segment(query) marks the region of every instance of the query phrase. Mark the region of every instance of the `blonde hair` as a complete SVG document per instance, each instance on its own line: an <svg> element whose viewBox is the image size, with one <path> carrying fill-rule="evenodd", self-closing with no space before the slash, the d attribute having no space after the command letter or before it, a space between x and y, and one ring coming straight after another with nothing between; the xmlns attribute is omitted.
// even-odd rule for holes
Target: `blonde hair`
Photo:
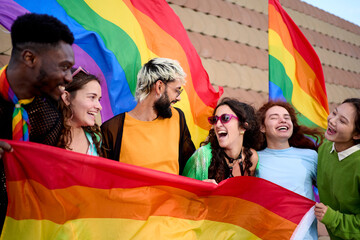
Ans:
<svg viewBox="0 0 360 240"><path fill-rule="evenodd" d="M185 78L186 74L180 65L178 61L166 58L154 58L145 64L140 70L137 76L137 84L135 96L136 101L141 102L150 94L152 85L159 80L163 81L164 83L171 82L176 80L180 80L183 86L186 82Z"/></svg>

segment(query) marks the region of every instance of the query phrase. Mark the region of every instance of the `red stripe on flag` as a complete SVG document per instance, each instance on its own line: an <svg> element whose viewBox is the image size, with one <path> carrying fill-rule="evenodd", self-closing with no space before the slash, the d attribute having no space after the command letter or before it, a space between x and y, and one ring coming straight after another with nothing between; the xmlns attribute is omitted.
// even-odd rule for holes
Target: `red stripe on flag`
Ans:
<svg viewBox="0 0 360 240"><path fill-rule="evenodd" d="M168 5L165 0L160 1L156 4L149 4L145 1L139 0L131 0L132 5L151 18L155 22L165 31L180 43L186 53L188 62L190 66L191 74L193 80L193 84L196 92L203 102L208 106L215 108L218 100L223 93L223 89L219 86L219 92L216 92L210 82L208 75L202 65L201 60L187 35L185 30L180 20L173 11ZM185 31L179 31L179 29L183 29Z"/></svg>
<svg viewBox="0 0 360 240"><path fill-rule="evenodd" d="M296 211L302 212L306 212L314 205L313 201L272 183L262 179L253 177L244 177L232 178L222 182L217 186L213 184L171 174L161 172L97 157L90 156L40 144L14 141L9 141L13 146L16 151L6 154L7 181L16 181L29 179L38 182L49 189L59 189L74 186L80 186L104 189L121 188L126 189L149 186L166 186L181 189L192 193L200 197L207 195L235 197L253 202L297 224L301 221L302 215L293 213L294 209L283 207L289 204L296 204ZM17 159L21 159L21 156L32 156L30 159L19 162ZM21 170L26 168L26 174ZM267 192L273 192L269 196ZM36 159L47 159L41 161ZM43 172L47 174L38 174Z"/></svg>
<svg viewBox="0 0 360 240"><path fill-rule="evenodd" d="M282 20L286 25L291 37L292 43L294 47L307 63L315 73L316 77L318 83L315 85L320 85L322 89L322 92L326 93L326 89L325 84L324 77L320 60L317 54L313 48L299 28L296 24L284 10L278 0L269 0L269 4L273 5L275 10L282 16ZM326 95L319 100L324 109L328 111L328 105L327 100ZM269 29L271 24L269 23Z"/></svg>

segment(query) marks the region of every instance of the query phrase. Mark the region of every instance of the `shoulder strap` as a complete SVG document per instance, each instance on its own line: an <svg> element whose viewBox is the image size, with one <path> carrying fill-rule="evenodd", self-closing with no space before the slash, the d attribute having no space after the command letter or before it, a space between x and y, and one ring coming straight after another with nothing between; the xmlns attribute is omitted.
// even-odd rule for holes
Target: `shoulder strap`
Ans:
<svg viewBox="0 0 360 240"><path fill-rule="evenodd" d="M181 142L182 144L183 140L184 135L183 137L184 133L183 135L185 120L185 116L183 112L183 111L178 108L174 107L178 112L179 113L179 117L180 131L180 138L179 153L179 157L182 150L183 149L180 149L182 145Z"/></svg>
<svg viewBox="0 0 360 240"><path fill-rule="evenodd" d="M114 160L120 161L121 141L122 143L123 130L125 115L125 113L121 113L119 116L118 123L118 131L115 143L114 150Z"/></svg>
<svg viewBox="0 0 360 240"><path fill-rule="evenodd" d="M119 161L119 157L121 145L122 136L123 132L123 127L125 115L125 113L124 113L117 115L110 119L106 121L101 125L102 139L102 149L105 157L112 160Z"/></svg>
<svg viewBox="0 0 360 240"><path fill-rule="evenodd" d="M185 116L183 112L183 111L178 108L174 107L178 112L179 114L180 132L180 133L181 136L179 137L183 137L181 133L182 133L184 129L184 125L185 121L183 120L185 120Z"/></svg>
<svg viewBox="0 0 360 240"><path fill-rule="evenodd" d="M184 146L186 143L186 131L185 126L186 128L186 123L185 116L182 110L174 107L178 112L179 114L180 133L179 146L178 162L179 164L179 174L181 175L188 159L190 157L195 150L195 146L191 154L191 155L187 156L187 154L184 154L184 150L188 151L187 146L188 145ZM185 150L184 148L185 146Z"/></svg>

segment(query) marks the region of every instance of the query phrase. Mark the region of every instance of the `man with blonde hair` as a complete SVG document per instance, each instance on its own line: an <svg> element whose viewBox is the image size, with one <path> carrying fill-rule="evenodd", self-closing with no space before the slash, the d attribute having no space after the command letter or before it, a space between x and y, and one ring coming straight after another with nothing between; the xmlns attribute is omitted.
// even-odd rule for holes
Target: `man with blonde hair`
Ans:
<svg viewBox="0 0 360 240"><path fill-rule="evenodd" d="M171 106L176 102L181 100L180 95L182 91L182 87L185 83L186 74L177 61L165 58L154 58L145 64L139 72L137 78L137 85L135 97L137 101L136 107L129 112L123 113L116 116L102 124L101 129L102 129L105 153L107 158L131 164L175 174L181 174L184 167L188 159L195 150L185 119L184 114L181 110Z"/></svg>

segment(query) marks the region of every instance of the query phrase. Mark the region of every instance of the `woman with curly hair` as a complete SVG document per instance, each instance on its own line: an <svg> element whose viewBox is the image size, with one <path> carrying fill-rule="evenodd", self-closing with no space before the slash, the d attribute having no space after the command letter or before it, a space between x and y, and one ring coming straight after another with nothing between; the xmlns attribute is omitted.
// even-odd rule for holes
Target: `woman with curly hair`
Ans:
<svg viewBox="0 0 360 240"><path fill-rule="evenodd" d="M258 124L256 120L254 108L249 105L241 102L235 99L225 98L217 105L212 116L208 118L209 123L213 126L206 141L202 143L202 147L197 150L188 161L182 175L200 180L218 183L228 178L235 176L253 176L257 165L258 157L255 150L261 137Z"/></svg>
<svg viewBox="0 0 360 240"><path fill-rule="evenodd" d="M73 81L71 83L67 84L59 102L59 107L63 114L63 130L57 146L63 148L77 152L97 156L102 156L101 145L101 134L99 126L96 123L95 118L102 108L100 103L101 93L100 80L95 76L90 74L81 67L72 70Z"/></svg>
<svg viewBox="0 0 360 240"><path fill-rule="evenodd" d="M256 176L270 181L310 199L315 200L312 186L313 182L316 182L317 170L317 159L318 155L316 151L323 138L323 134L321 130L314 128L310 128L299 125L294 108L289 103L278 101L270 101L262 106L257 113L261 131L265 136L261 145L261 151L258 151L259 159L258 167L256 170ZM304 239L318 239L316 222L315 220L306 234Z"/></svg>

